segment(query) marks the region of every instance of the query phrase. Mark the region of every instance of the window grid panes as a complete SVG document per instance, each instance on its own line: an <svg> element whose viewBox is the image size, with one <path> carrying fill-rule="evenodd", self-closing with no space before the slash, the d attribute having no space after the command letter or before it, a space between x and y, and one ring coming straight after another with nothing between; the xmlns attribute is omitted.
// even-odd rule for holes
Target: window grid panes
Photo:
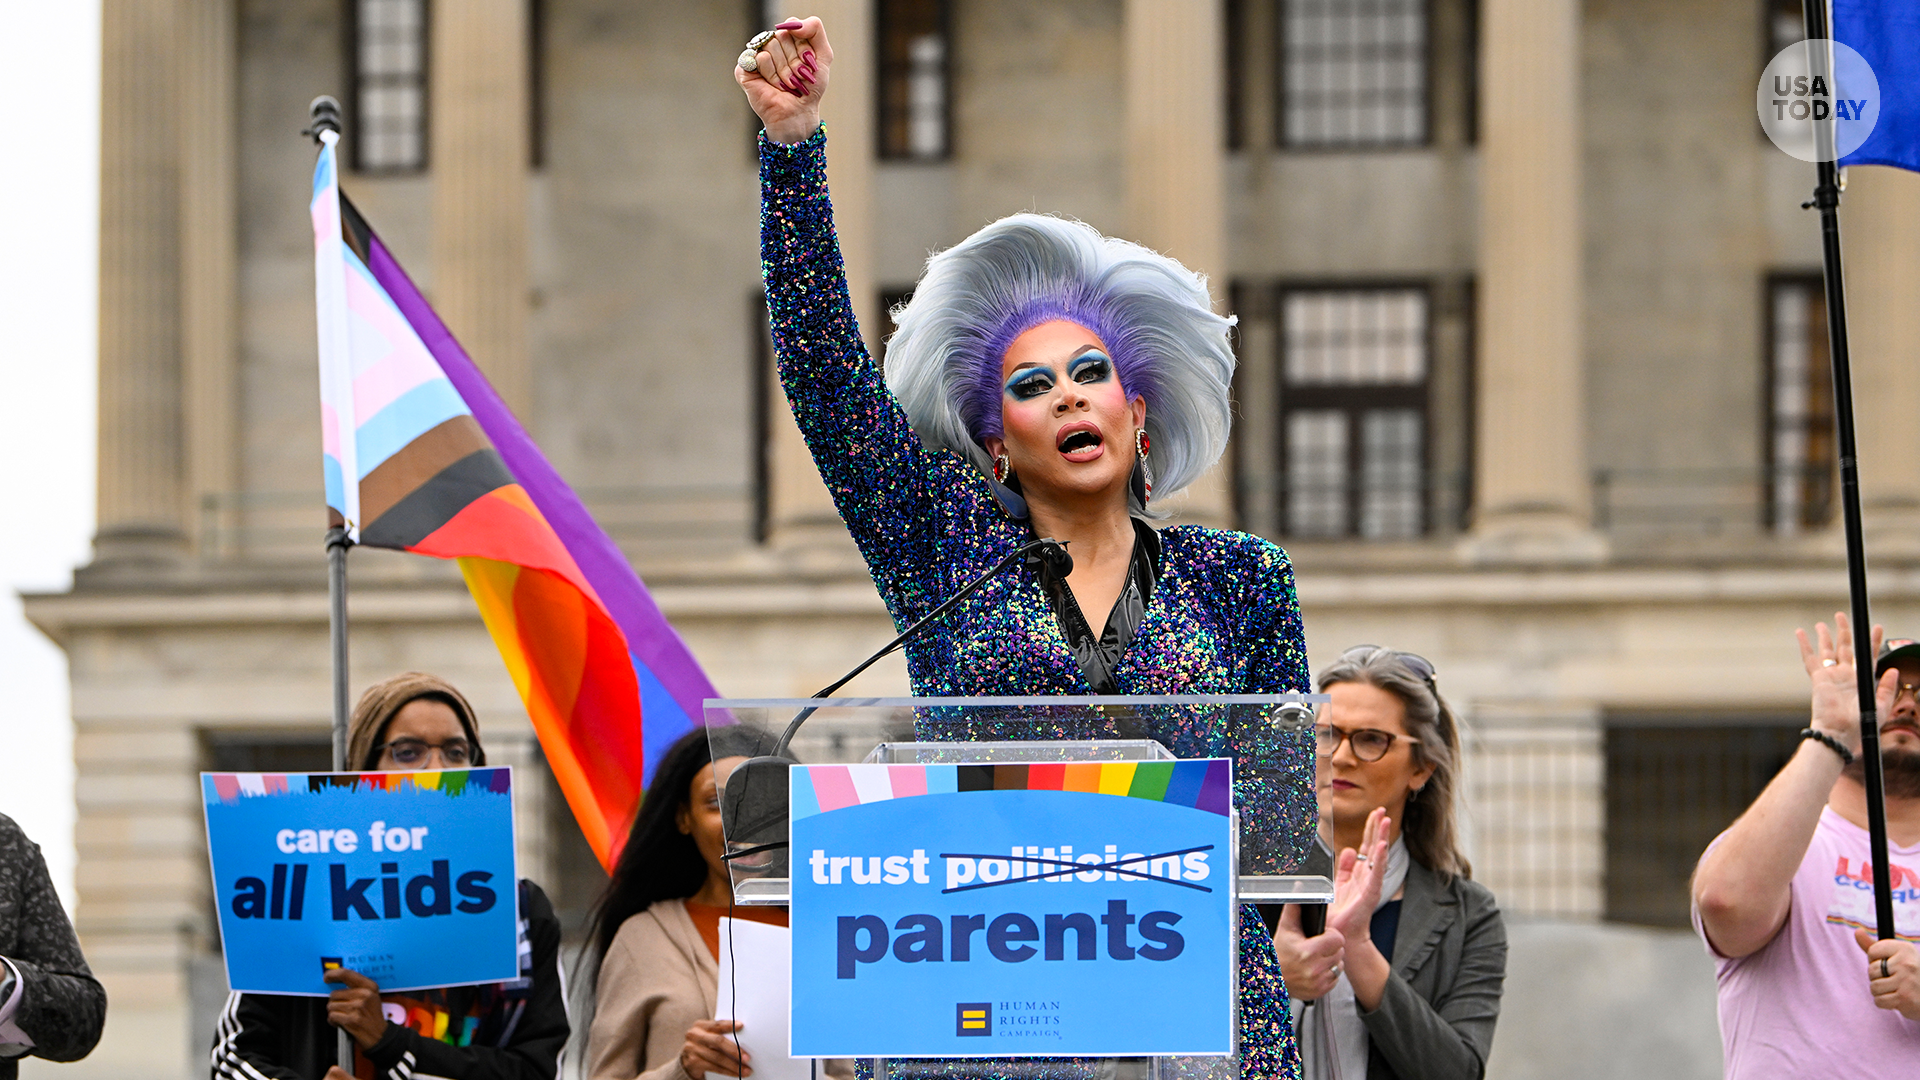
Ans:
<svg viewBox="0 0 1920 1080"><path fill-rule="evenodd" d="M1426 298L1423 291L1409 290L1359 292L1325 291L1289 293L1285 306L1287 380L1295 385L1415 384L1426 378Z"/></svg>
<svg viewBox="0 0 1920 1080"><path fill-rule="evenodd" d="M427 62L426 0L352 0L353 114L348 132L354 166L359 170L377 172L418 171L426 166L427 144L426 66Z"/></svg>
<svg viewBox="0 0 1920 1080"><path fill-rule="evenodd" d="M1280 0L1280 142L1284 147L1424 145L1429 139L1429 33L1428 0Z"/></svg>
<svg viewBox="0 0 1920 1080"><path fill-rule="evenodd" d="M1280 345L1282 531L1290 536L1319 538L1410 539L1428 530L1427 395L1430 364L1429 301L1424 287L1349 289L1290 289L1282 295Z"/></svg>
<svg viewBox="0 0 1920 1080"><path fill-rule="evenodd" d="M1316 537L1338 537L1348 534L1348 415L1345 411L1300 409L1289 414L1286 427L1287 442L1288 518L1293 535Z"/></svg>
<svg viewBox="0 0 1920 1080"><path fill-rule="evenodd" d="M1826 526L1832 519L1837 448L1823 285L1818 277L1775 278L1769 285L1768 429L1767 524L1776 535L1786 536Z"/></svg>
<svg viewBox="0 0 1920 1080"><path fill-rule="evenodd" d="M1422 502L1422 464L1424 457L1424 417L1413 409L1378 409L1363 412L1361 506L1360 535L1367 539L1403 538L1418 535L1421 530Z"/></svg>
<svg viewBox="0 0 1920 1080"><path fill-rule="evenodd" d="M881 0L878 11L879 86L878 115L879 155L889 160L943 161L950 154L950 43L946 0Z"/></svg>

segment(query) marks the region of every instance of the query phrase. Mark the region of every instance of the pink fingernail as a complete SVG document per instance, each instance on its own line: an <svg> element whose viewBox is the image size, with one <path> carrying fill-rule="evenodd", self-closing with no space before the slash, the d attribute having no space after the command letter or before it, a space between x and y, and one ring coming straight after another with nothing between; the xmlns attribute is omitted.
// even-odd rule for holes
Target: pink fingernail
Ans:
<svg viewBox="0 0 1920 1080"><path fill-rule="evenodd" d="M803 28L804 23L796 20L788 20L777 25L774 29L790 31Z"/></svg>
<svg viewBox="0 0 1920 1080"><path fill-rule="evenodd" d="M804 54L804 59L811 64L815 59L815 55L812 50L808 50Z"/></svg>

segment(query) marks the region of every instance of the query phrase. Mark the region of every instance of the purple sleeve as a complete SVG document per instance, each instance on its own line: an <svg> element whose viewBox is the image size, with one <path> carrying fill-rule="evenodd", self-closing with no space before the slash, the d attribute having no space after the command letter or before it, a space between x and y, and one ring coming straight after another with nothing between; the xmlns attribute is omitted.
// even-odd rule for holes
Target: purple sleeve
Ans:
<svg viewBox="0 0 1920 1080"><path fill-rule="evenodd" d="M937 491L950 483L934 459L943 455L925 449L864 345L852 307L827 186L824 126L808 139L788 147L760 140L762 266L773 344L783 388L803 436L840 513L896 618L908 617L924 605L924 583L935 557Z"/></svg>

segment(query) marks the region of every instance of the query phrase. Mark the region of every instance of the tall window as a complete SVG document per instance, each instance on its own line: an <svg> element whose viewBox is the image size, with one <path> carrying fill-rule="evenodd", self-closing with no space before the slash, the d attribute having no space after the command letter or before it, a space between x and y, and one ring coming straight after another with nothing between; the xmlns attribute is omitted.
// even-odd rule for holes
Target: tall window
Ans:
<svg viewBox="0 0 1920 1080"><path fill-rule="evenodd" d="M1766 523L1777 535L1789 535L1828 524L1832 519L1837 458L1834 409L1823 283L1818 274L1774 277L1768 282L1766 480Z"/></svg>
<svg viewBox="0 0 1920 1080"><path fill-rule="evenodd" d="M427 0L349 0L348 45L350 93L348 139L352 163L356 169L371 172L410 172L425 169L427 158Z"/></svg>
<svg viewBox="0 0 1920 1080"><path fill-rule="evenodd" d="M950 155L951 141L949 4L944 0L881 0L877 9L879 155L884 159L928 161L943 160Z"/></svg>
<svg viewBox="0 0 1920 1080"><path fill-rule="evenodd" d="M1748 807L1799 746L1798 730L1805 714L1745 717L1612 715L1605 719L1605 914L1610 921L1682 928L1689 924L1689 878L1704 848Z"/></svg>
<svg viewBox="0 0 1920 1080"><path fill-rule="evenodd" d="M1429 353L1429 296L1422 286L1360 289L1291 289L1282 294L1280 306L1280 427L1281 527L1284 534L1300 537L1387 539L1411 538L1426 532Z"/></svg>
<svg viewBox="0 0 1920 1080"><path fill-rule="evenodd" d="M1281 73L1277 83L1278 143L1286 147L1423 146L1429 139L1429 0L1279 0L1276 22Z"/></svg>

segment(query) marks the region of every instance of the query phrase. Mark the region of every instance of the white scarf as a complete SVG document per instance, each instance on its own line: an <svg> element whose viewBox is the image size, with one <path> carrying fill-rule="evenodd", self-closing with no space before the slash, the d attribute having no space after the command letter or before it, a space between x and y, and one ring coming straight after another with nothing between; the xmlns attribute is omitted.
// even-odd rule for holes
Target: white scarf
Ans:
<svg viewBox="0 0 1920 1080"><path fill-rule="evenodd" d="M1365 1080L1368 1068L1368 1036L1344 962L1332 989L1316 1002L1306 1003L1295 1012L1305 1080ZM1410 862L1403 838L1397 838L1388 851L1376 912L1402 891ZM1329 1054L1328 1041L1332 1042L1334 1052Z"/></svg>

